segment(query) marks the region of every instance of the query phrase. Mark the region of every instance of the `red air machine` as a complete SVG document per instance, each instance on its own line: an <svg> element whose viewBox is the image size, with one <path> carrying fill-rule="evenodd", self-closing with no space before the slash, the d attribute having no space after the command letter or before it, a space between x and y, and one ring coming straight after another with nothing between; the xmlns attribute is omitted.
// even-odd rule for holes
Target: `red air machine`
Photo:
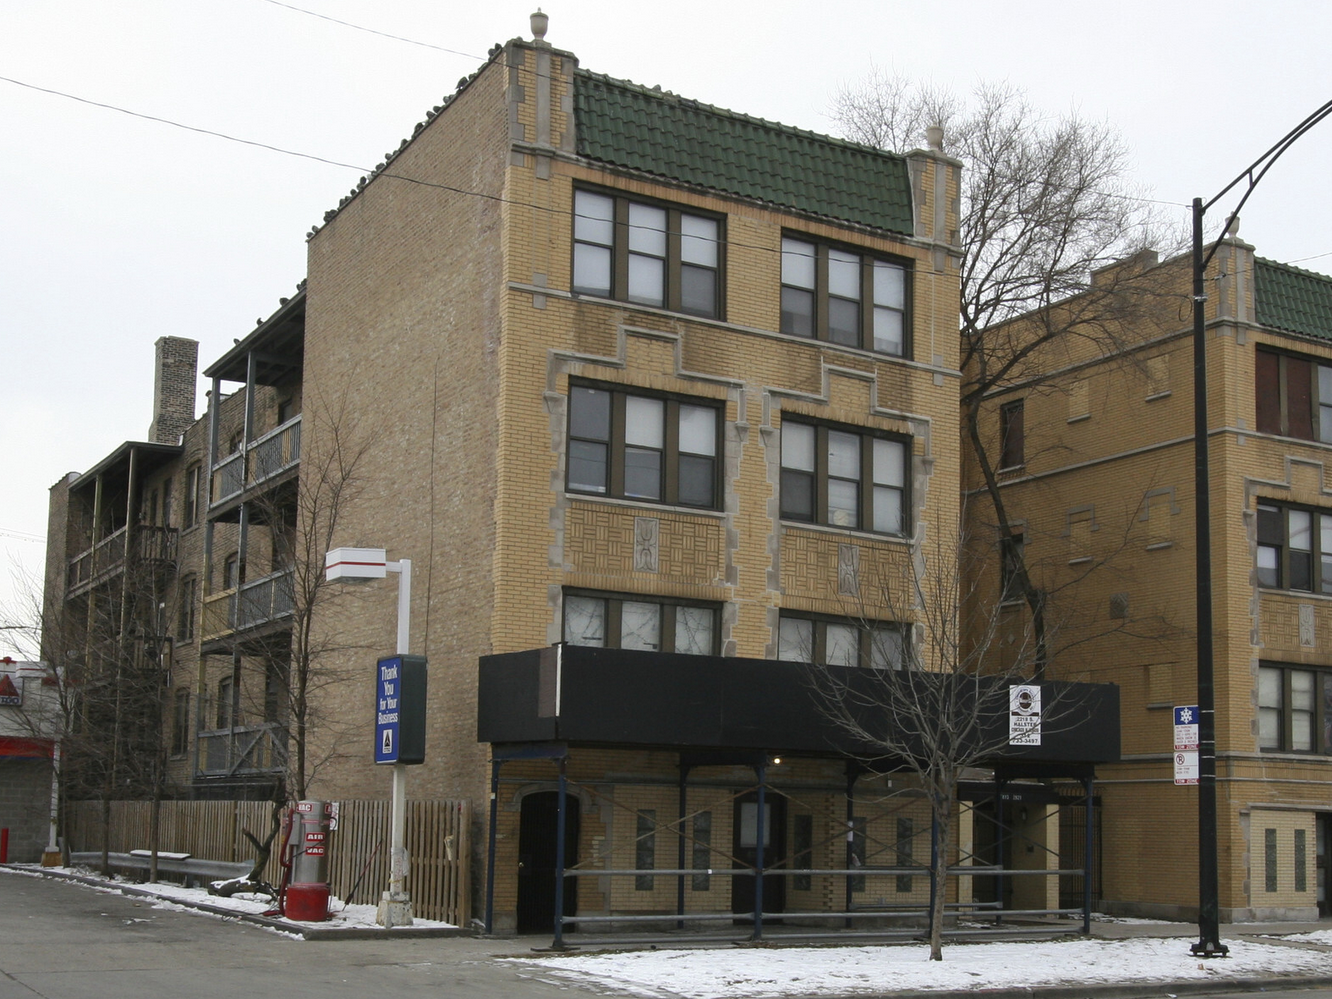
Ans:
<svg viewBox="0 0 1332 999"><path fill-rule="evenodd" d="M298 921L322 921L327 919L330 890L328 880L328 849L332 818L332 802L306 800L298 802L288 816L282 863L289 882L282 894L281 911L286 918Z"/></svg>

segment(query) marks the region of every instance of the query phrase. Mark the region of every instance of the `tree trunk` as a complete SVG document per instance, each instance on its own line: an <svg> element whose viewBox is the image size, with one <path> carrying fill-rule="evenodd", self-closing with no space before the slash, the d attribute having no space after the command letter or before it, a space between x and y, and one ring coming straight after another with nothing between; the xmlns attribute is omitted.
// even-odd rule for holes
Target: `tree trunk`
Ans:
<svg viewBox="0 0 1332 999"><path fill-rule="evenodd" d="M937 847L931 859L932 867L931 875L935 886L930 915L929 935L930 961L943 961L942 936L946 906L948 870L948 845L951 827L953 794L933 793L931 797L933 818L936 827Z"/></svg>
<svg viewBox="0 0 1332 999"><path fill-rule="evenodd" d="M984 479L985 490L995 514L996 526L1003 541L1011 545L1015 539L1015 532L1004 503L995 470L981 439L979 424L981 397L977 395L967 399L964 408L964 417L968 438ZM1045 593L1034 585L1029 574L1025 551L1016 551L1015 575L1013 579L1032 614L1034 653L1032 667L1033 679L1040 680L1044 678L1049 655L1046 616Z"/></svg>

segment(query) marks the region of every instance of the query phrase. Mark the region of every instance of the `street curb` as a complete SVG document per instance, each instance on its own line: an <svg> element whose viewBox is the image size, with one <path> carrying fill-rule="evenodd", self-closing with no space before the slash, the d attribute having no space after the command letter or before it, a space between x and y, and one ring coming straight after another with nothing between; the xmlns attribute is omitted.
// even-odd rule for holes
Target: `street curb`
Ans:
<svg viewBox="0 0 1332 999"><path fill-rule="evenodd" d="M1268 977L1223 978L1203 980L1141 982L1128 984L1090 983L1078 985L1023 987L953 991L922 990L885 992L882 999L948 999L952 997L979 997L983 999L1146 999L1154 997L1261 992L1274 990L1302 990L1332 986L1332 976L1274 976ZM835 997L823 996L819 999L866 999L864 993L851 996Z"/></svg>
<svg viewBox="0 0 1332 999"><path fill-rule="evenodd" d="M346 940L431 939L474 936L471 931L460 927L406 926L386 929L363 926L341 927L320 926L264 916L206 903L175 898L133 885L109 882L104 879L22 865L6 863L0 867L21 873L69 881L107 891L117 892L128 896L149 898L222 917L245 922L312 941Z"/></svg>

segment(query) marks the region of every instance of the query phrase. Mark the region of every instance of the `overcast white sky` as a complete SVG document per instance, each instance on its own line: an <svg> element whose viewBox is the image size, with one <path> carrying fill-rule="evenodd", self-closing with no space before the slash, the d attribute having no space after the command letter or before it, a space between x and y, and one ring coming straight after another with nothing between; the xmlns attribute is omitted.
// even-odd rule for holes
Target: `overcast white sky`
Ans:
<svg viewBox="0 0 1332 999"><path fill-rule="evenodd" d="M292 0L5 0L0 43L0 349L7 384L0 410L0 616L13 616L15 571L40 572L49 486L70 471L84 471L125 439L144 439L151 414L153 342L167 333L199 339L201 369L268 315L304 275L305 233L482 60L493 43L528 33L529 0ZM966 90L978 81L1008 80L1053 114L1071 110L1116 124L1134 153L1133 176L1154 197L1174 204L1182 225L1192 196L1211 197L1332 93L1326 50L1332 34L1332 3L1288 0L1120 0L1111 6L1022 0L753 2L541 0L551 19L548 41L577 54L583 67L784 123L828 132L831 96L873 67ZM1245 209L1242 233L1266 257L1332 272L1332 213L1325 170L1332 156L1331 121L1305 137L1275 166ZM184 129L39 91L35 87L361 168L352 170ZM434 47L384 37L325 19L334 18Z"/></svg>

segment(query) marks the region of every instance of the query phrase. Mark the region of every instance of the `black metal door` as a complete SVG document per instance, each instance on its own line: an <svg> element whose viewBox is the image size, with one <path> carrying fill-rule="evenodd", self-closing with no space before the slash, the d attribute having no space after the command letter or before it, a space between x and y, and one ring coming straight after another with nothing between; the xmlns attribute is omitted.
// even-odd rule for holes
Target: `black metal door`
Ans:
<svg viewBox="0 0 1332 999"><path fill-rule="evenodd" d="M757 865L759 830L765 830L763 864L765 869L785 868L786 855L786 800L778 795L769 794L765 796L766 821L759 822L757 796L751 793L736 800L733 828L733 854L739 867ZM763 916L784 911L785 903L786 875L770 874L763 877ZM732 912L751 913L755 906L755 876L732 876Z"/></svg>
<svg viewBox="0 0 1332 999"><path fill-rule="evenodd" d="M520 815L517 915L517 930L521 933L554 932L556 861L559 793L550 791L532 793L523 798ZM573 865L578 855L580 800L573 796L566 796L565 827L565 850L566 866ZM571 916L577 913L577 878L566 876L564 886L564 915Z"/></svg>

